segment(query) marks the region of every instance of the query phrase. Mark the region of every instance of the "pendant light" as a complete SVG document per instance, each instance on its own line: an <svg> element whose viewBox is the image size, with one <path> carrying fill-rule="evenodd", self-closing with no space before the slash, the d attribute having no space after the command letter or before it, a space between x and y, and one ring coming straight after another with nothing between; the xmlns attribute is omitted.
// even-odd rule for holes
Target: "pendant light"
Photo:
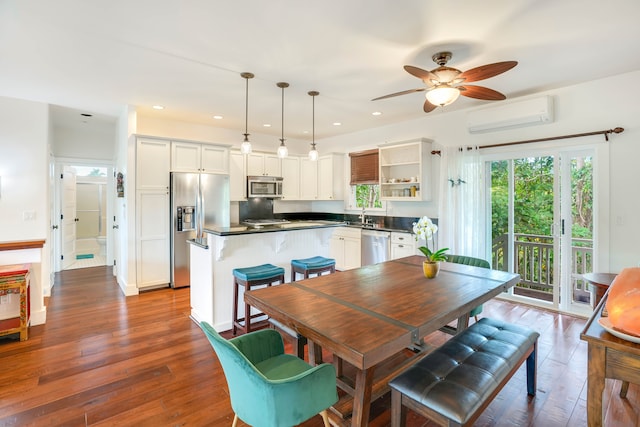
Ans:
<svg viewBox="0 0 640 427"><path fill-rule="evenodd" d="M248 83L249 79L253 78L254 74L248 72L244 72L240 74L246 81L245 104L245 127L244 140L241 145L240 149L241 153L246 155L251 153L252 149L251 144L248 138L249 137L248 130Z"/></svg>
<svg viewBox="0 0 640 427"><path fill-rule="evenodd" d="M315 135L315 96L319 95L319 92L315 91L309 91L308 93L312 98L312 136L311 149L308 154L309 160L312 161L317 161L318 157L318 151L316 150Z"/></svg>
<svg viewBox="0 0 640 427"><path fill-rule="evenodd" d="M279 158L286 158L288 155L288 150L285 144L284 133L284 89L290 85L285 82L280 82L276 85L282 89L282 133L280 141L280 145L277 150L277 154Z"/></svg>

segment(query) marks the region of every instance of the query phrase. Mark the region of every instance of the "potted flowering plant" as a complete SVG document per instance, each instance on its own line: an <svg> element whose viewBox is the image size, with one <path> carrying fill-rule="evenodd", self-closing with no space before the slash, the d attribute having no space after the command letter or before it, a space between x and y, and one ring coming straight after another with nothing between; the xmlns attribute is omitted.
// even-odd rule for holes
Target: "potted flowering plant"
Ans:
<svg viewBox="0 0 640 427"><path fill-rule="evenodd" d="M426 245L417 248L425 255L426 259L423 263L423 270L426 277L431 278L436 277L439 271L439 262L447 260L446 250L447 252L450 248L443 248L436 251L435 248L435 242L433 242L433 237L439 228L434 224L429 217L424 216L413 224L413 231L417 242L418 240L424 239ZM434 250L429 249L429 241L432 241Z"/></svg>

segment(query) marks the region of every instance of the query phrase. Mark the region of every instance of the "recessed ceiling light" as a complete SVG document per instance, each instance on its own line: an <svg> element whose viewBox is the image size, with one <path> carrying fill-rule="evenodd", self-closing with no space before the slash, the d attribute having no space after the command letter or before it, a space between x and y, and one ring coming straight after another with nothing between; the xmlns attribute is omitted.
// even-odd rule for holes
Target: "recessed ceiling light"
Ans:
<svg viewBox="0 0 640 427"><path fill-rule="evenodd" d="M163 110L164 108L163 106L159 105L155 105L151 108L158 110Z"/></svg>
<svg viewBox="0 0 640 427"><path fill-rule="evenodd" d="M382 114L382 112L376 111L372 113L372 115L377 116L383 115Z"/></svg>
<svg viewBox="0 0 640 427"><path fill-rule="evenodd" d="M223 119L223 116L219 115L214 115L213 118L217 120L219 120Z"/></svg>
<svg viewBox="0 0 640 427"><path fill-rule="evenodd" d="M343 124L340 122L334 122L333 125L336 126L340 126Z"/></svg>
<svg viewBox="0 0 640 427"><path fill-rule="evenodd" d="M310 132L307 130L303 130L304 135L305 134L308 134Z"/></svg>
<svg viewBox="0 0 640 427"><path fill-rule="evenodd" d="M271 127L271 124L267 123L263 124L263 127Z"/></svg>

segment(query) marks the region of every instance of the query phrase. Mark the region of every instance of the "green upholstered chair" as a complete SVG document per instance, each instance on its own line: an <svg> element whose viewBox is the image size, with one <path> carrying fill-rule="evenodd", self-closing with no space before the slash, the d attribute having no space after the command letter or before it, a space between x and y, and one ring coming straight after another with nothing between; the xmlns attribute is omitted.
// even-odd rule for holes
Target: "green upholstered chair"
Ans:
<svg viewBox="0 0 640 427"><path fill-rule="evenodd" d="M447 255L447 261L454 263L467 265L485 268L490 268L489 262L485 260L468 256L458 255ZM476 322L478 321L477 316L483 311L483 306L479 305L473 309L470 313L470 317L474 317Z"/></svg>
<svg viewBox="0 0 640 427"><path fill-rule="evenodd" d="M200 326L209 340L219 359L226 377L232 406L235 416L232 426L235 427L238 419L254 427L290 427L301 423L319 413L323 418L325 426L329 426L326 409L337 401L336 374L334 366L326 363L314 367L294 355L285 354L282 338L275 329L263 329L227 340L223 338L207 322L201 322Z"/></svg>

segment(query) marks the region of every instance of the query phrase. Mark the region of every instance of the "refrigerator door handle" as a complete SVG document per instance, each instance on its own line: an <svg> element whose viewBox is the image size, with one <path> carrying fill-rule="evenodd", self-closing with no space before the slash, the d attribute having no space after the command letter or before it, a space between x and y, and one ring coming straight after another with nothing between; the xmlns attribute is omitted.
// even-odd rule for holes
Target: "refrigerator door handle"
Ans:
<svg viewBox="0 0 640 427"><path fill-rule="evenodd" d="M203 234L203 230L202 230L204 218L203 217L203 213L204 209L203 208L201 175L198 173L198 181L196 203L196 239L201 239Z"/></svg>

